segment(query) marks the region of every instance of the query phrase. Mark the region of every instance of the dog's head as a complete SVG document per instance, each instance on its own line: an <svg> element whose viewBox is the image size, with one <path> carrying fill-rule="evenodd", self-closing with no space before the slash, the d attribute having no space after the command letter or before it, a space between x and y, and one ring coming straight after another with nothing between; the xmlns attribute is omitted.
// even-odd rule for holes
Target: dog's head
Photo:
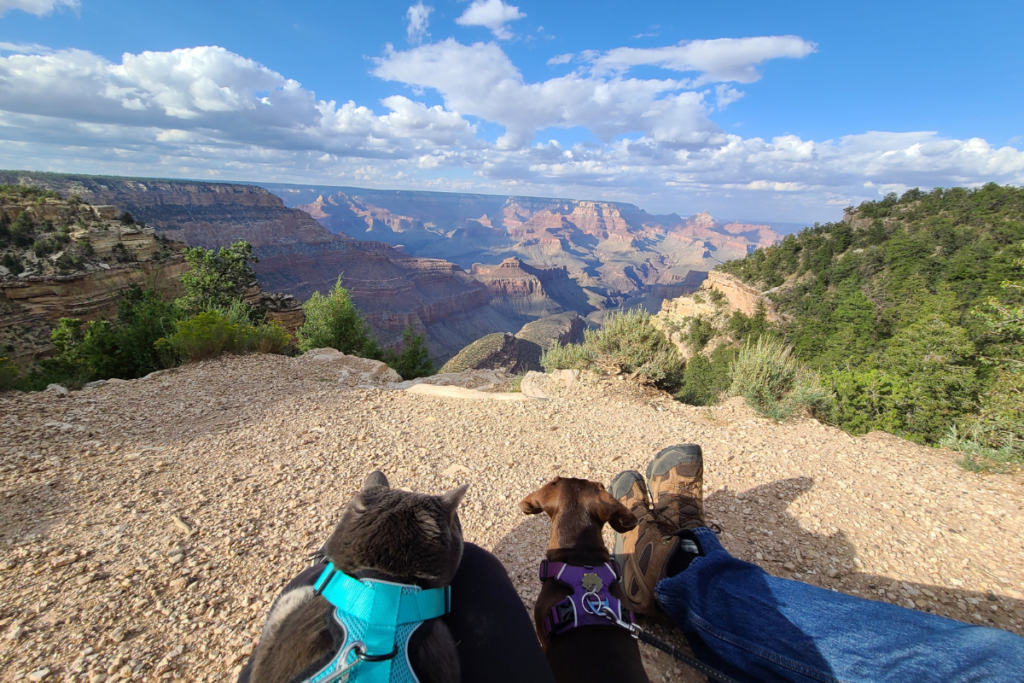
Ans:
<svg viewBox="0 0 1024 683"><path fill-rule="evenodd" d="M601 536L601 529L606 522L622 534L634 528L638 523L636 516L620 502L611 496L601 483L583 479L558 477L521 500L520 507L525 514L547 513L553 523L548 549L569 548L582 550L599 548L607 552Z"/></svg>

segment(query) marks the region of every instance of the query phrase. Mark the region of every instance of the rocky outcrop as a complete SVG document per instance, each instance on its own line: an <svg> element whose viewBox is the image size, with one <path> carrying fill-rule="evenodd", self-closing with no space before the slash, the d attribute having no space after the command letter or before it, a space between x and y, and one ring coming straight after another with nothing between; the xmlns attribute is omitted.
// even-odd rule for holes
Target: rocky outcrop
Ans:
<svg viewBox="0 0 1024 683"><path fill-rule="evenodd" d="M652 319L656 325L663 329L685 358L692 357L693 351L684 341L690 321L695 318L701 318L710 322L715 330L715 337L705 350L710 351L719 344L729 342L727 331L728 321L735 311L753 317L762 306L766 317L770 322L777 323L781 321L772 301L760 291L742 282L735 276L717 271L712 271L696 294L664 301L660 312Z"/></svg>
<svg viewBox="0 0 1024 683"><path fill-rule="evenodd" d="M543 349L547 349L557 345L563 345L583 342L584 332L587 327L585 319L575 312L567 312L546 317L527 324L516 334L518 338L536 343Z"/></svg>
<svg viewBox="0 0 1024 683"><path fill-rule="evenodd" d="M464 348L441 368L440 373L458 373L468 370L497 369L512 374L524 373L529 370L541 370L540 361L542 350L539 344L520 338L508 333L496 333L481 338Z"/></svg>
<svg viewBox="0 0 1024 683"><path fill-rule="evenodd" d="M516 334L502 333L487 335L466 346L440 369L440 373L460 373L470 370L496 370L514 375L529 371L538 371L542 369L540 362L543 351L553 346L581 342L587 325L584 319L574 311L546 317L527 324Z"/></svg>
<svg viewBox="0 0 1024 683"><path fill-rule="evenodd" d="M153 228L137 225L125 225L115 219L122 212L111 206L74 205L62 200L47 199L41 202L23 205L9 202L0 208L11 217L26 211L37 225L35 240L54 244L55 253L39 256L32 250L6 245L5 255L15 255L24 263L25 271L16 276L9 272L0 273L0 348L18 365L25 366L51 354L54 349L49 335L60 318L71 317L86 320L115 317L121 292L133 284L151 288L168 297L180 295L180 276L188 269L183 254L184 244L158 238ZM64 245L54 241L62 234L67 236Z"/></svg>

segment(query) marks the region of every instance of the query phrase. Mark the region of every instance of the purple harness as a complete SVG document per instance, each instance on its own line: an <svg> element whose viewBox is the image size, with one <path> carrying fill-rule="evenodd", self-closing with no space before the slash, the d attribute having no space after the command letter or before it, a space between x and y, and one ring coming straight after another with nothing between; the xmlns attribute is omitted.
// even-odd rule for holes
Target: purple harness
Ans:
<svg viewBox="0 0 1024 683"><path fill-rule="evenodd" d="M550 578L571 589L573 593L554 606L545 616L543 622L545 636L550 637L579 626L592 625L616 625L603 612L603 608L610 608L619 621L634 624L634 614L609 592L610 586L621 579L621 571L615 559L595 567L571 565L559 562L550 562L545 559L540 563L539 576L541 583Z"/></svg>

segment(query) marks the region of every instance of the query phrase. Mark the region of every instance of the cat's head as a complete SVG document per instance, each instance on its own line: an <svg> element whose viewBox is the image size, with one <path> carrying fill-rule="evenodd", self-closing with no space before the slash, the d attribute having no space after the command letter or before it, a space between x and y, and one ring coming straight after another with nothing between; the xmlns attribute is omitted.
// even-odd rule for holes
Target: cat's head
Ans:
<svg viewBox="0 0 1024 683"><path fill-rule="evenodd" d="M457 509L468 488L468 484L439 496L435 496L391 489L383 472L375 471L366 478L362 489L347 506L340 521L324 547L325 555L339 569L350 575L374 578L387 578L397 582L416 584L426 589L450 584L461 560L463 545L462 531Z"/></svg>

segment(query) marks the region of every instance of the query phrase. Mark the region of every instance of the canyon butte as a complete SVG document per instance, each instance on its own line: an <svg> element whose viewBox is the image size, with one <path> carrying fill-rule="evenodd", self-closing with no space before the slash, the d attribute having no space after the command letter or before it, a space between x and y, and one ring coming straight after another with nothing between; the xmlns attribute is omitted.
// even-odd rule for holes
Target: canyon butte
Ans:
<svg viewBox="0 0 1024 683"><path fill-rule="evenodd" d="M340 278L383 345L394 344L408 326L425 335L434 362L441 365L470 343L492 333L518 333L528 322L573 311L597 325L609 309L641 305L656 313L664 300L694 292L716 265L777 242L781 237L768 225L720 224L706 212L689 218L650 214L631 204L562 199L310 186L267 185L0 171L0 183L41 187L97 205L128 211L164 238L213 249L244 239L252 244L259 262L253 267L263 289L306 299L315 291L326 292Z"/></svg>

